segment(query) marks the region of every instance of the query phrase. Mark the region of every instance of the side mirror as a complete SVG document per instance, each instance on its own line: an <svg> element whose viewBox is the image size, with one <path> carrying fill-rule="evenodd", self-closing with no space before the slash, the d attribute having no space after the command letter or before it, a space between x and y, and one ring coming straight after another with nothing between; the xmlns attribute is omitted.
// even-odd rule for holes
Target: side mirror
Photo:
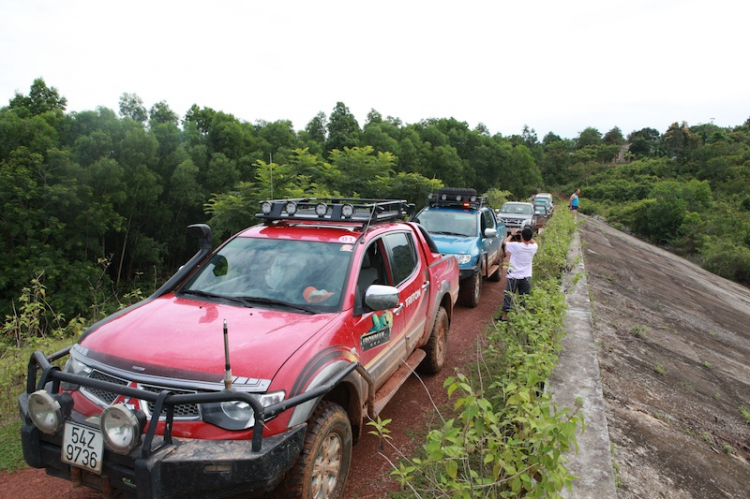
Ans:
<svg viewBox="0 0 750 499"><path fill-rule="evenodd" d="M484 237L487 238L493 238L497 237L498 233L497 229L491 228L487 228L484 232Z"/></svg>
<svg viewBox="0 0 750 499"><path fill-rule="evenodd" d="M397 288L391 286L377 285L371 285L366 291L364 300L367 306L373 310L378 311L396 308L399 304L399 293Z"/></svg>

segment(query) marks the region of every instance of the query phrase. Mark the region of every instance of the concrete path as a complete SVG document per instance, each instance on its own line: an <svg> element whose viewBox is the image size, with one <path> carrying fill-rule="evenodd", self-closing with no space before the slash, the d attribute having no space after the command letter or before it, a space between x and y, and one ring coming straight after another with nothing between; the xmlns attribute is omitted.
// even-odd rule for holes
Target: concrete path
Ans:
<svg viewBox="0 0 750 499"><path fill-rule="evenodd" d="M572 270L562 279L568 308L565 324L566 332L558 363L548 381L548 389L552 395L553 402L560 408L567 407L574 409L576 398L581 397L583 401L582 411L586 428L585 433L577 435L578 452L573 448L567 455L569 472L578 478L573 483L572 495L564 488L562 496L571 498L612 499L617 497L613 472L611 450L600 377L586 277L580 244L580 234L576 232L568 253L568 263Z"/></svg>

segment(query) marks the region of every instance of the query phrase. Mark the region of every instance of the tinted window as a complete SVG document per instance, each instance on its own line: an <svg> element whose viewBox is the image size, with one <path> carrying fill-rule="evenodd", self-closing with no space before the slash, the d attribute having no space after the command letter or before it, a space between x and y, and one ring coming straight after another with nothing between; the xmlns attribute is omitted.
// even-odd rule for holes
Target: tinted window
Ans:
<svg viewBox="0 0 750 499"><path fill-rule="evenodd" d="M496 220L494 215L492 211L488 209L485 209L482 211L483 223L482 225L483 233L485 229L496 229Z"/></svg>
<svg viewBox="0 0 750 499"><path fill-rule="evenodd" d="M384 239L385 239L390 249L392 257L392 271L395 285L398 286L413 274L417 266L417 257L412 237L406 233L402 232L387 234Z"/></svg>

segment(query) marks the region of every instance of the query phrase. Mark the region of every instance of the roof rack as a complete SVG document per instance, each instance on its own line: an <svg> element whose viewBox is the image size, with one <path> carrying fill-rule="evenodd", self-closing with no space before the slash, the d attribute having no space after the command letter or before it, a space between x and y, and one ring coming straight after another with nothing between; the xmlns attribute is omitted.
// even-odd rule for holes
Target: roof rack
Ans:
<svg viewBox="0 0 750 499"><path fill-rule="evenodd" d="M432 193L428 195L428 202L431 207L460 207L465 208L478 209L487 203L487 196L478 196L475 189L461 188L441 188L436 195Z"/></svg>
<svg viewBox="0 0 750 499"><path fill-rule="evenodd" d="M410 204L403 200L364 199L339 198L302 198L298 199L269 200L261 202L261 212L255 215L259 218L265 220L266 225L275 221L308 221L364 224L368 223L392 221L402 219L414 211L414 204Z"/></svg>

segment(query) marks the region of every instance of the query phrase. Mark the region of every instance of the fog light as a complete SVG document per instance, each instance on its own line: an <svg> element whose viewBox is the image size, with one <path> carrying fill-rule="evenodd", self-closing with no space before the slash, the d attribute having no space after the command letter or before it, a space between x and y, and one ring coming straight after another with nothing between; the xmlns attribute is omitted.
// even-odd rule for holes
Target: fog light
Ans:
<svg viewBox="0 0 750 499"><path fill-rule="evenodd" d="M117 404L108 407L102 412L100 423L105 444L113 451L119 454L127 455L140 444L142 429L145 422L145 415L141 414L141 418L123 404Z"/></svg>
<svg viewBox="0 0 750 499"><path fill-rule="evenodd" d="M286 203L285 209L288 215L292 216L296 213L297 209L297 207L296 203L290 201Z"/></svg>
<svg viewBox="0 0 750 499"><path fill-rule="evenodd" d="M40 390L28 395L27 404L30 418L36 427L45 434L53 435L60 431L64 423L64 420L60 404L56 398L44 390Z"/></svg>
<svg viewBox="0 0 750 499"><path fill-rule="evenodd" d="M322 203L318 203L315 208L315 213L320 217L324 217L327 212L328 208L326 204Z"/></svg>
<svg viewBox="0 0 750 499"><path fill-rule="evenodd" d="M272 208L272 204L268 201L264 201L261 205L261 210L264 215L269 215L271 212Z"/></svg>
<svg viewBox="0 0 750 499"><path fill-rule="evenodd" d="M353 215L354 209L353 205L349 204L344 204L342 207L342 216L345 218L349 218Z"/></svg>

